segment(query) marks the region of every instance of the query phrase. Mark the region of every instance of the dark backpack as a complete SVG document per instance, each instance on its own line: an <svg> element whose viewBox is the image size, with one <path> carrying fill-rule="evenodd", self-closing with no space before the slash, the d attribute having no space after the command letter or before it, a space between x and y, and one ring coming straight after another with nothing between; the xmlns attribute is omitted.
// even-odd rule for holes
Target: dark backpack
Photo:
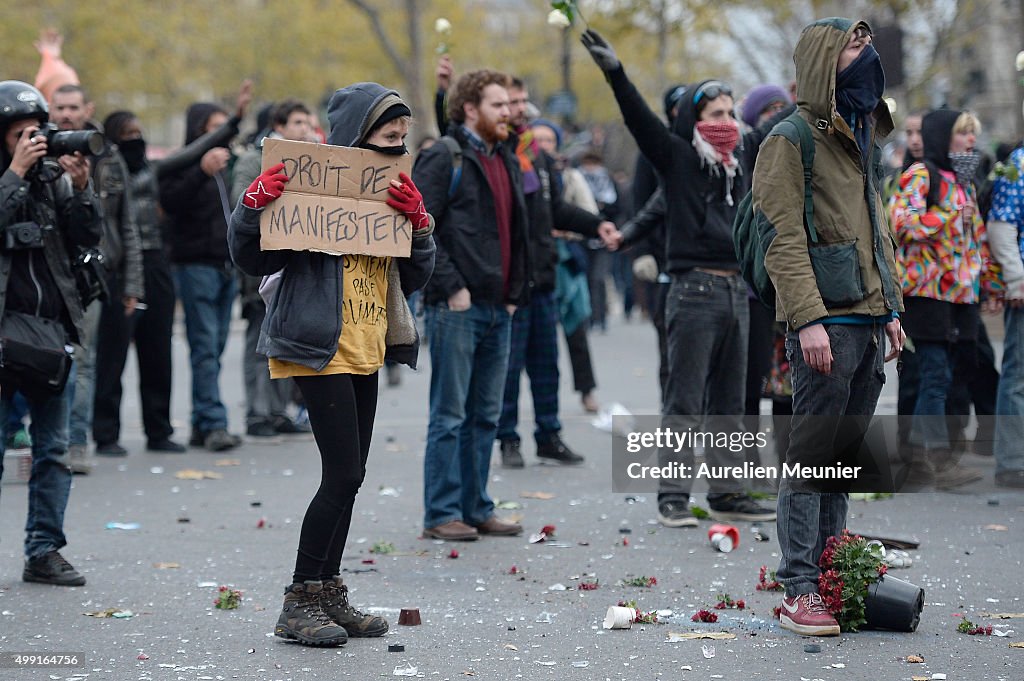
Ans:
<svg viewBox="0 0 1024 681"><path fill-rule="evenodd" d="M757 297L768 308L774 309L776 304L775 288L765 266L765 258L767 251L777 234L776 229L760 211L754 211L752 190L740 202L733 227L734 244L742 275ZM804 225L813 243L818 243L818 238L814 224L814 212L811 180L815 153L815 146L810 125L796 111L775 125L765 139L779 134L797 146L801 151L804 181Z"/></svg>
<svg viewBox="0 0 1024 681"><path fill-rule="evenodd" d="M461 181L463 154L462 149L458 141L453 137L449 135L444 135L439 139L439 143L443 144L448 150L450 154L452 163L452 172L447 195L449 199L454 195Z"/></svg>

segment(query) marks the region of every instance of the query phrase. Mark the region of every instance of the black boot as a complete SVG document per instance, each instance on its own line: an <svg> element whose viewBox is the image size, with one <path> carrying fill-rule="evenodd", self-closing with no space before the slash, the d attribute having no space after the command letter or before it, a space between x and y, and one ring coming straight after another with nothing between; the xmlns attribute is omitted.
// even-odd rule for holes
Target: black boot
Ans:
<svg viewBox="0 0 1024 681"><path fill-rule="evenodd" d="M574 452L566 445L561 440L559 436L556 434L544 443L538 443L537 454L538 458L568 465L577 465L584 462L584 457Z"/></svg>
<svg viewBox="0 0 1024 681"><path fill-rule="evenodd" d="M519 469L524 468L524 462L521 451L521 444L519 440L502 440L500 444L501 454L501 460L503 468L512 468Z"/></svg>
<svg viewBox="0 0 1024 681"><path fill-rule="evenodd" d="M321 597L324 591L322 582L309 580L303 583L294 583L286 588L283 608L274 631L275 636L296 640L305 645L316 646L335 646L345 644L348 638L346 630L330 618L321 607Z"/></svg>

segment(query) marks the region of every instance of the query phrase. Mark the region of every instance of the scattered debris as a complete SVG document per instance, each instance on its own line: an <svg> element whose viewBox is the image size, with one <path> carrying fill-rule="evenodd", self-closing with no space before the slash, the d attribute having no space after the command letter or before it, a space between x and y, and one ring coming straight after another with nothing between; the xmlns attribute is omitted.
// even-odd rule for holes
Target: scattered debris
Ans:
<svg viewBox="0 0 1024 681"><path fill-rule="evenodd" d="M452 559L457 559L459 558L459 554L458 550L454 549L452 549L447 556L447 558Z"/></svg>
<svg viewBox="0 0 1024 681"><path fill-rule="evenodd" d="M133 612L129 610L124 610L117 608L110 608L100 611L83 613L84 615L97 618L105 618L128 619L134 616Z"/></svg>
<svg viewBox="0 0 1024 681"><path fill-rule="evenodd" d="M395 547L393 543L380 541L373 544L369 550L370 553L375 554L390 554L395 553Z"/></svg>
<svg viewBox="0 0 1024 681"><path fill-rule="evenodd" d="M981 617L995 619L1015 619L1024 618L1024 613L991 613L983 612L979 614Z"/></svg>
<svg viewBox="0 0 1024 681"><path fill-rule="evenodd" d="M696 519L701 520L708 519L710 516L708 511L701 507L697 505L691 505L690 508L691 513Z"/></svg>
<svg viewBox="0 0 1024 681"><path fill-rule="evenodd" d="M925 662L924 658L919 655L909 655L906 659L906 663L913 663L920 664Z"/></svg>
<svg viewBox="0 0 1024 681"><path fill-rule="evenodd" d="M811 654L817 654L821 652L821 644L806 644L804 647L804 652Z"/></svg>
<svg viewBox="0 0 1024 681"><path fill-rule="evenodd" d="M580 660L582 661L576 661L572 662L572 667L577 668L585 668L589 667L589 663L588 661L584 661Z"/></svg>
<svg viewBox="0 0 1024 681"><path fill-rule="evenodd" d="M714 658L716 653L715 647L712 645L702 645L702 652L705 658L708 659Z"/></svg>
<svg viewBox="0 0 1024 681"><path fill-rule="evenodd" d="M666 641L670 643L691 640L709 639L714 640L731 640L736 639L736 634L725 632L670 632Z"/></svg>
<svg viewBox="0 0 1024 681"><path fill-rule="evenodd" d="M553 614L549 612L545 611L536 616L535 623L552 623Z"/></svg>
<svg viewBox="0 0 1024 681"><path fill-rule="evenodd" d="M958 632L970 635L993 635L993 626L991 625L984 626L976 625L971 621L965 617L964 617L957 627Z"/></svg>
<svg viewBox="0 0 1024 681"><path fill-rule="evenodd" d="M755 588L758 591L783 591L784 587L781 583L777 581L775 570L769 570L764 564L760 568L758 582Z"/></svg>
<svg viewBox="0 0 1024 681"><path fill-rule="evenodd" d="M625 578L620 581L621 586L632 586L636 587L649 588L657 585L657 580L655 577L639 576L640 577L629 578Z"/></svg>
<svg viewBox="0 0 1024 681"><path fill-rule="evenodd" d="M745 602L743 599L733 600L728 593L719 593L716 597L718 601L714 607L716 609L736 609L741 610L745 609Z"/></svg>
<svg viewBox="0 0 1024 681"><path fill-rule="evenodd" d="M546 666L553 666L557 663L555 661L545 660L535 660L535 663L539 665Z"/></svg>
<svg viewBox="0 0 1024 681"><path fill-rule="evenodd" d="M242 601L242 592L223 585L219 587L217 597L214 601L215 608L224 610L237 609Z"/></svg>
<svg viewBox="0 0 1024 681"><path fill-rule="evenodd" d="M508 574L513 575L517 575L522 574L523 571L516 566L514 565L509 568L508 573Z"/></svg>
<svg viewBox="0 0 1024 681"><path fill-rule="evenodd" d="M407 663L403 665L396 666L393 672L393 676L398 676L415 677L418 673L418 668Z"/></svg>
<svg viewBox="0 0 1024 681"><path fill-rule="evenodd" d="M629 629L634 621L636 614L636 610L632 608L621 606L613 606L609 607L602 625L604 629Z"/></svg>
<svg viewBox="0 0 1024 681"><path fill-rule="evenodd" d="M406 609L401 609L398 622L399 625L408 626L416 626L421 625L421 617L419 609L413 608Z"/></svg>
<svg viewBox="0 0 1024 681"><path fill-rule="evenodd" d="M582 591L590 591L595 590L599 588L599 580L595 579L594 581L590 582L582 582L578 585L578 589Z"/></svg>
<svg viewBox="0 0 1024 681"><path fill-rule="evenodd" d="M145 661L150 659L150 657L144 653L140 652L137 657L136 659L141 661Z"/></svg>
<svg viewBox="0 0 1024 681"><path fill-rule="evenodd" d="M181 567L180 563L172 562L157 562L153 563L153 567L159 569L177 569Z"/></svg>
<svg viewBox="0 0 1024 681"><path fill-rule="evenodd" d="M647 624L658 624L658 611L654 611L644 612L639 608L636 600L630 600L628 601L619 601L618 607L630 608L633 612L633 621L638 623Z"/></svg>
<svg viewBox="0 0 1024 681"><path fill-rule="evenodd" d="M518 652L518 647L512 644L506 644L504 647L505 650L509 650L511 651Z"/></svg>
<svg viewBox="0 0 1024 681"><path fill-rule="evenodd" d="M405 646L401 644L389 644L388 649L388 653L396 653L405 651Z"/></svg>
<svg viewBox="0 0 1024 681"><path fill-rule="evenodd" d="M755 541L760 542L766 542L770 541L770 535L759 526L755 524L751 528L751 532L753 536Z"/></svg>
<svg viewBox="0 0 1024 681"><path fill-rule="evenodd" d="M378 492L379 496L392 497L400 497L400 491L393 487L385 486L381 486Z"/></svg>
<svg viewBox="0 0 1024 681"><path fill-rule="evenodd" d="M1008 647L1011 648L1024 648L1024 641L1020 642L1016 642L1010 643Z"/></svg>
<svg viewBox="0 0 1024 681"><path fill-rule="evenodd" d="M106 529L111 530L136 530L141 527L140 523L134 522L108 522L105 526Z"/></svg>
<svg viewBox="0 0 1024 681"><path fill-rule="evenodd" d="M565 585L560 583L555 584L548 587L548 591L565 591L569 589Z"/></svg>
<svg viewBox="0 0 1024 681"><path fill-rule="evenodd" d="M218 467L241 466L241 459L224 458L226 459L219 459L214 462L214 466Z"/></svg>
<svg viewBox="0 0 1024 681"><path fill-rule="evenodd" d="M1006 525L998 524L990 524L984 526L983 529L991 531L1008 531L1008 527Z"/></svg>
<svg viewBox="0 0 1024 681"><path fill-rule="evenodd" d="M211 471L203 471L192 469L185 469L177 472L174 476L178 479L189 480L218 479L223 479L223 474Z"/></svg>
<svg viewBox="0 0 1024 681"><path fill-rule="evenodd" d="M495 508L503 510L517 510L522 509L522 504L516 501L511 501L495 500Z"/></svg>
<svg viewBox="0 0 1024 681"><path fill-rule="evenodd" d="M548 492L532 491L523 491L519 493L520 498L530 499L547 500L554 499L556 495Z"/></svg>
<svg viewBox="0 0 1024 681"><path fill-rule="evenodd" d="M258 521L256 525L257 529L262 529L266 527L267 526L266 519L261 517Z"/></svg>

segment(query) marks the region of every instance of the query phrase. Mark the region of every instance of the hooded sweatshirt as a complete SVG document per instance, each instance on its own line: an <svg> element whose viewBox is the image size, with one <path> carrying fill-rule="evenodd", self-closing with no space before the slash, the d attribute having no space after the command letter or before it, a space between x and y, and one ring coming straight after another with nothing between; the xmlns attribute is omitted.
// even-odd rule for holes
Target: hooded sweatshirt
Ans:
<svg viewBox="0 0 1024 681"><path fill-rule="evenodd" d="M812 183L815 224L820 242L811 246L803 223L804 189L801 149L782 135L768 136L759 152L753 175L753 204L779 233L767 250L765 265L777 290L777 318L795 329L832 317L862 316L881 319L903 309L893 239L879 192L883 173L877 138L889 134L894 127L888 108L881 102L871 114L873 135L866 166L852 130L837 110L835 94L839 55L857 28L868 24L838 17L816 21L803 30L795 51L798 114L811 126L815 149ZM819 261L833 260L838 274L818 280L811 264L811 248L824 249L815 255Z"/></svg>
<svg viewBox="0 0 1024 681"><path fill-rule="evenodd" d="M231 211L229 200L229 184L225 170L210 177L202 170L199 158L194 163L160 177L160 202L168 218L166 234L171 247L171 261L181 264L204 264L222 268L230 260L226 238L228 217ZM224 110L214 104L201 102L191 105L186 112L186 146L203 136L205 126L211 115Z"/></svg>

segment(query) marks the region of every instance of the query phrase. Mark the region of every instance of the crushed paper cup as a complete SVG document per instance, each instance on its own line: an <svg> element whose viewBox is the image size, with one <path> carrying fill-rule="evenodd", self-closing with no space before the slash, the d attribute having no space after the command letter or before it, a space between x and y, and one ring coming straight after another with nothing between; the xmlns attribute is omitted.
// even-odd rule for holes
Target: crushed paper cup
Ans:
<svg viewBox="0 0 1024 681"><path fill-rule="evenodd" d="M603 624L603 629L630 629L635 617L635 611L631 608L616 606L610 606L606 614Z"/></svg>
<svg viewBox="0 0 1024 681"><path fill-rule="evenodd" d="M399 625L408 626L416 626L421 625L421 616L418 608L407 608L400 611L398 623Z"/></svg>

